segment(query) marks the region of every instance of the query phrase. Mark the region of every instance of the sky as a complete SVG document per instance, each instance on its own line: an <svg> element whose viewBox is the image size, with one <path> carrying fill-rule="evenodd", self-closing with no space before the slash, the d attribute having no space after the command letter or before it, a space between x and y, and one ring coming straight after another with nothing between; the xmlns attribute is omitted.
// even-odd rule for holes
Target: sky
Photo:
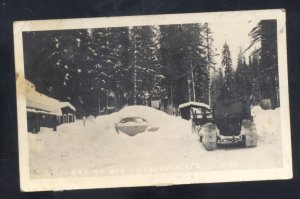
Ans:
<svg viewBox="0 0 300 199"><path fill-rule="evenodd" d="M241 46L243 50L245 49L249 46L251 39L248 34L249 34L252 29L253 28L257 25L258 21L249 21L245 20L243 21L237 17L236 18L232 18L230 21L221 19L216 22L209 23L209 26L212 32L214 40L214 45L217 49L217 54L220 54L215 59L217 63L217 66L221 66L222 49L225 42L229 45L229 48L231 52L231 56L234 69L235 68L236 68L237 61L237 57ZM246 58L248 58L247 56L246 54Z"/></svg>

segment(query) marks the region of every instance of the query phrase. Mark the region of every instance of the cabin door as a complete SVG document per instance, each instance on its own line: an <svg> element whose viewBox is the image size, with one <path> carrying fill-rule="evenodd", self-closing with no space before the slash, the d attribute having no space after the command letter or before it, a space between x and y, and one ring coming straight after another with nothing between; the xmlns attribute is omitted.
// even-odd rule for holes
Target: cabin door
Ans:
<svg viewBox="0 0 300 199"><path fill-rule="evenodd" d="M68 114L68 123L72 123L73 121L73 115L72 114Z"/></svg>

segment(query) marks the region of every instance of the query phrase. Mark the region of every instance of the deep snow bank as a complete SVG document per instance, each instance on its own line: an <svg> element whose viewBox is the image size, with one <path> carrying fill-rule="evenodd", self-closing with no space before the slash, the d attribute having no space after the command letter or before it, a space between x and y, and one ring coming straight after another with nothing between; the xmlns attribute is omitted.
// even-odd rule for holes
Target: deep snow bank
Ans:
<svg viewBox="0 0 300 199"><path fill-rule="evenodd" d="M141 117L147 120L151 125L158 126L162 126L166 124L166 122L173 122L177 120L177 118L173 116L169 115L164 112L150 107L144 106L126 106L117 113L120 118L122 118L132 116L136 116Z"/></svg>
<svg viewBox="0 0 300 199"><path fill-rule="evenodd" d="M274 110L264 110L259 106L254 106L251 111L254 118L255 126L256 124L257 131L260 136L264 136L267 134L271 135L274 134L280 134L281 130L281 124L280 109L278 108Z"/></svg>
<svg viewBox="0 0 300 199"><path fill-rule="evenodd" d="M113 113L109 115L105 115L99 116L95 119L95 124L100 127L107 131L114 130L116 124L118 124L122 118L129 117L140 117L146 119L152 127L159 127L159 129L164 129L168 128L176 127L179 121L179 124L186 123L182 119L174 116L169 115L164 112L150 107L138 105L135 106L127 106L122 109L118 112Z"/></svg>
<svg viewBox="0 0 300 199"><path fill-rule="evenodd" d="M85 127L82 120L78 120L74 123L60 125L55 133L52 129L46 128L41 128L41 132L38 134L29 133L29 142L30 172L32 176L38 177L47 176L49 177L69 175L72 170L80 169L87 170L91 169L116 168L122 168L126 170L131 170L141 166L153 166L158 165L162 162L169 162L177 159L173 157L179 153L172 153L185 145L192 142L195 137L190 137L191 133L190 123L177 117L171 116L161 111L149 107L135 106L125 108L119 112L108 115L99 116L93 120L86 120ZM148 122L159 127L157 130L144 132L132 137L122 133L117 134L114 124L124 117L137 116L145 118ZM183 150L184 155L187 150Z"/></svg>
<svg viewBox="0 0 300 199"><path fill-rule="evenodd" d="M280 125L280 113L279 109L273 110L263 110L259 107L254 107L252 111L257 128L259 138L257 147L253 148L219 148L213 152L206 151L200 142L198 135L191 132L191 123L180 118L169 115L163 112L149 107L139 106L127 106L119 112L108 115L100 116L91 120L86 120L85 127L82 120L78 120L74 123L60 125L57 132L47 128L41 128L40 134L33 134L29 133L29 144L30 176L34 178L49 177L61 177L72 176L74 171L91 171L96 170L105 172L96 175L107 175L109 170L120 169L120 168L129 173L135 173L137 169L145 169L161 167L170 167L177 166L184 171L190 169L184 165L198 165L194 168L198 171L209 171L231 169L256 169L276 168L282 166L282 151ZM149 123L161 127L155 132L146 131L131 137L123 133L117 134L114 124L122 118L122 117L137 116L145 118Z"/></svg>

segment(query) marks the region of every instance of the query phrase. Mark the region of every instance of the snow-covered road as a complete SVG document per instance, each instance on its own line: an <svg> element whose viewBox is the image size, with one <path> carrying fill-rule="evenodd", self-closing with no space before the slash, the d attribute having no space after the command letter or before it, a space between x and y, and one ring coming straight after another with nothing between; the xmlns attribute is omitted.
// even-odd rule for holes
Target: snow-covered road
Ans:
<svg viewBox="0 0 300 199"><path fill-rule="evenodd" d="M266 111L262 110L258 107L254 107L252 111L258 131L258 146L255 148L244 148L231 146L221 147L214 151L206 151L200 142L198 135L191 133L191 123L178 117L170 116L160 111L147 107L131 107L125 111L95 118L88 118L85 127L80 119L74 123L61 125L55 133L51 129L43 128L39 134L33 134L29 133L29 144L30 174L32 178L62 177L84 175L105 175L139 173L189 171L204 171L223 170L277 168L282 166L282 150L280 128L280 113L279 109ZM142 116L154 126L160 127L159 130L151 132L147 131L132 137L122 133L117 134L114 125L123 116L133 112L137 115Z"/></svg>

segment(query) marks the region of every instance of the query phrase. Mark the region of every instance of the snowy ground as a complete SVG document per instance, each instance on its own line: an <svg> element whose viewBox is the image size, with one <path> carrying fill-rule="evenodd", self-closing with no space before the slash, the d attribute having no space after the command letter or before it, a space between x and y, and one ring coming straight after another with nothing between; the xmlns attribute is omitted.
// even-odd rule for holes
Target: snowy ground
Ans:
<svg viewBox="0 0 300 199"><path fill-rule="evenodd" d="M258 131L258 146L255 148L244 148L231 146L221 147L214 151L206 151L200 142L198 135L191 133L191 123L180 118L168 115L160 111L148 107L134 106L110 115L95 118L91 117L87 118L86 126L83 126L83 122L79 120L74 123L61 125L56 133L46 128L42 128L40 134L33 134L29 133L29 144L30 174L32 178L62 177L94 175L103 175L139 173L189 171L202 171L248 169L277 168L282 166L282 152L280 129L280 109L264 111L257 107L253 107L252 111ZM143 116L150 124L160 128L156 131L147 131L132 137L122 133L116 134L115 125L122 117L133 114L137 116Z"/></svg>

